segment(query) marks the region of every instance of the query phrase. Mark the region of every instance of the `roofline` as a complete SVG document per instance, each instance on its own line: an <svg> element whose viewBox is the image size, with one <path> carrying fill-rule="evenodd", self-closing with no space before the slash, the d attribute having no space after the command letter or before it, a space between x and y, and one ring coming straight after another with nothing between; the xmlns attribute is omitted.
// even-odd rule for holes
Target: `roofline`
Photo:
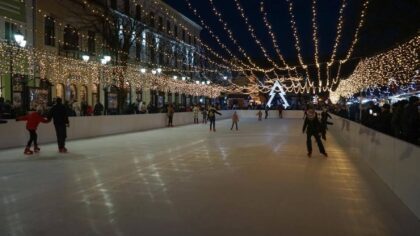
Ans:
<svg viewBox="0 0 420 236"><path fill-rule="evenodd" d="M185 14L180 13L179 11L175 9L171 6L163 1L164 0L160 0L158 1L166 7L173 11L179 15L186 21L201 31L204 28L197 23L192 20L184 15Z"/></svg>

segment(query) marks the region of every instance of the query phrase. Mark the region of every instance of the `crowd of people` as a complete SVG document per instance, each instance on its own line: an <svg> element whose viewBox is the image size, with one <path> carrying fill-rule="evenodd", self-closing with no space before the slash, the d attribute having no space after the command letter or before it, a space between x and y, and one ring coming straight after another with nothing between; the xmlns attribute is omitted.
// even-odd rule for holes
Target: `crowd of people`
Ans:
<svg viewBox="0 0 420 236"><path fill-rule="evenodd" d="M348 106L343 105L334 107L332 111L336 114L340 116L360 123L365 126L376 130L386 134L406 141L415 144L420 145L419 138L420 140L420 116L419 109L420 103L418 97L413 96L406 100L401 100L391 105L389 104L384 104L380 106L372 102L365 103L361 106L361 110L359 104L352 104Z"/></svg>

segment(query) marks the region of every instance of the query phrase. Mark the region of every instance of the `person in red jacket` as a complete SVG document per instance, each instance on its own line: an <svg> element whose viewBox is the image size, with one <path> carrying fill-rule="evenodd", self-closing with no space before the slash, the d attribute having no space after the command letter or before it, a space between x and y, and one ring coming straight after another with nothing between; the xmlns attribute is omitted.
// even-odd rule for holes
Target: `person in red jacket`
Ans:
<svg viewBox="0 0 420 236"><path fill-rule="evenodd" d="M28 130L30 138L24 151L24 154L28 155L32 155L33 151L31 151L31 147L33 141L34 144L34 149L35 153L40 151L40 149L37 142L37 135L36 131L38 126L41 122L44 123L49 123L48 119L42 116L40 111L34 111L25 116L18 117L16 120L18 121L22 121L26 120L27 121L26 125L26 129Z"/></svg>

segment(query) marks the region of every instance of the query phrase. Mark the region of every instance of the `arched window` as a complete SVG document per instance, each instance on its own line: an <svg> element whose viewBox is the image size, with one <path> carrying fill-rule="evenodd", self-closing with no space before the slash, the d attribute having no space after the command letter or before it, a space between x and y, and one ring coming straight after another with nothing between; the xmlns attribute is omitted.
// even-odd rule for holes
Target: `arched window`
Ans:
<svg viewBox="0 0 420 236"><path fill-rule="evenodd" d="M76 100L77 100L77 89L76 85L72 84L71 84L69 88L69 100L71 103Z"/></svg>
<svg viewBox="0 0 420 236"><path fill-rule="evenodd" d="M86 92L88 92L87 87L83 85L83 86L80 87L80 98L81 102L87 102L88 97L88 93Z"/></svg>
<svg viewBox="0 0 420 236"><path fill-rule="evenodd" d="M93 84L92 87L92 105L95 105L99 99L98 94L99 94L98 91L98 86L97 84Z"/></svg>
<svg viewBox="0 0 420 236"><path fill-rule="evenodd" d="M58 97L62 99L65 99L65 95L64 86L63 84L57 84L55 87L55 91L57 99Z"/></svg>

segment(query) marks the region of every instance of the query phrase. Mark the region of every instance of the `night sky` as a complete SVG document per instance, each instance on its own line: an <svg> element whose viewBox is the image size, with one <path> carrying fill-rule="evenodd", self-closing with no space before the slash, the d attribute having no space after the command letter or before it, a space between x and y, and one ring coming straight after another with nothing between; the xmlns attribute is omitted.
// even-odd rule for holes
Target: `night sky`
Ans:
<svg viewBox="0 0 420 236"><path fill-rule="evenodd" d="M417 18L420 13L420 0L371 0L368 10L366 23L361 32L361 38L355 50L354 57L370 56L407 40L415 35L420 26L420 22ZM286 0L264 0L269 20L278 39L280 48L290 64L297 64L297 59ZM335 0L318 0L318 29L321 61L327 61L331 54L336 34L336 28L341 1ZM262 65L268 66L268 62L264 59L263 55L248 32L244 23L240 16L233 0L214 0L216 6L226 20L240 44L252 57ZM311 0L292 0L294 4L294 10L305 64L314 64L314 44L312 38L312 25ZM338 59L347 51L353 37L360 15L362 0L347 0L347 6L345 12L343 36L338 53ZM258 36L273 58L277 60L271 41L263 22L259 7L260 0L240 0L251 23L254 27ZM236 55L240 55L235 46L230 42L220 24L213 14L208 0L190 0L199 13L222 40ZM185 0L163 0L188 17L197 22L197 19L188 8ZM217 51L223 54L223 50L211 39L206 30L203 30L202 37L204 41Z"/></svg>

